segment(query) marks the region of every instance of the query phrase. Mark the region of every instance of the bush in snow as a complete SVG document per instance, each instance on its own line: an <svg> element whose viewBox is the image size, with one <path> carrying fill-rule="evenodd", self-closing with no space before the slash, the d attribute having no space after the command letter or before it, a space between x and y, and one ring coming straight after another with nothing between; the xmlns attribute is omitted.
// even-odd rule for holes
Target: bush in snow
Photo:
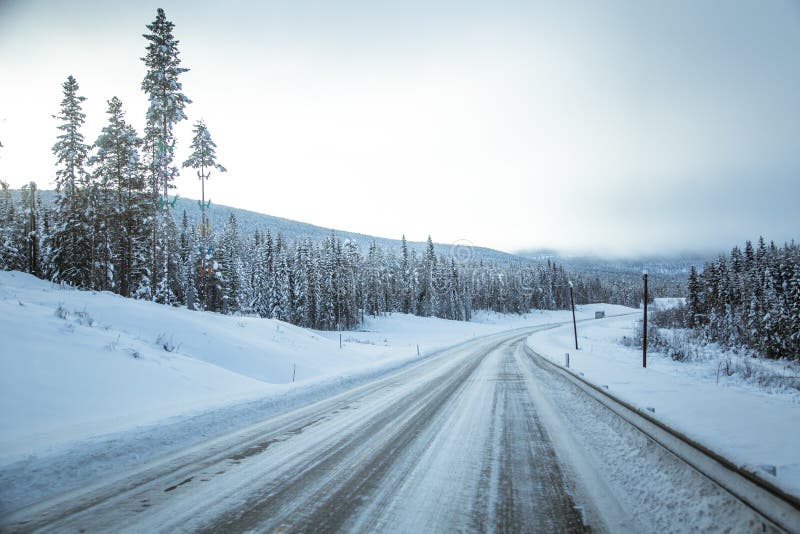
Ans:
<svg viewBox="0 0 800 534"><path fill-rule="evenodd" d="M686 313L685 306L668 310L657 310L648 316L648 352L659 353L675 361L691 363L713 362L716 382L722 379L734 379L761 386L768 389L800 391L800 362L787 359L777 360L764 358L756 351L742 347L727 348L715 342L711 342L700 332L685 327ZM621 341L623 345L641 349L643 338L643 320L638 320L631 337L625 336Z"/></svg>
<svg viewBox="0 0 800 534"><path fill-rule="evenodd" d="M92 327L94 324L94 320L86 310L85 308L83 311L75 311L73 314L77 323L83 325Z"/></svg>
<svg viewBox="0 0 800 534"><path fill-rule="evenodd" d="M65 308L63 303L59 303L54 313L55 316L61 319L65 320L69 317L69 313L67 309Z"/></svg>
<svg viewBox="0 0 800 534"><path fill-rule="evenodd" d="M160 333L157 337L156 343L163 348L166 352L173 352L179 349L179 344L175 344L171 335L167 335L166 333Z"/></svg>
<svg viewBox="0 0 800 534"><path fill-rule="evenodd" d="M56 317L66 320L73 316L78 324L86 326L93 326L95 321L85 309L81 311L75 311L71 312L65 307L63 303L59 303L54 313Z"/></svg>

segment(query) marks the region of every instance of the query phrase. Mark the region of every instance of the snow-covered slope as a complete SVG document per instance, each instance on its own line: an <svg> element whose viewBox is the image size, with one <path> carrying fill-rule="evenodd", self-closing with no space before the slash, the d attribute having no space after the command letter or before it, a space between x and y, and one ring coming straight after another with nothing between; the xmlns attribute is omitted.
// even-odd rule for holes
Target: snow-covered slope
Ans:
<svg viewBox="0 0 800 534"><path fill-rule="evenodd" d="M17 457L59 444L144 425L189 412L195 413L253 399L284 395L299 388L322 395L351 384L355 377L373 375L417 358L417 345L423 357L435 350L477 336L505 329L569 318L566 312L537 313L526 316L477 315L476 322L468 323L400 315L367 319L360 332L342 332L342 349L337 332L313 332L278 321L251 317L237 317L164 306L146 301L127 299L110 293L78 291L17 272L0 272L0 334L3 340L0 350L0 465Z"/></svg>

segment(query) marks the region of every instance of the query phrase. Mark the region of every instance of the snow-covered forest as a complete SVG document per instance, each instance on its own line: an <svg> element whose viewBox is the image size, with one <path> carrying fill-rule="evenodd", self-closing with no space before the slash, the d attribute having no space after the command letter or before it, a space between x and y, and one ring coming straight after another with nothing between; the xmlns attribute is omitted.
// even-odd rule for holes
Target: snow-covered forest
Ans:
<svg viewBox="0 0 800 534"><path fill-rule="evenodd" d="M52 150L56 158L56 195L52 206L42 202L34 182L23 188L16 202L5 183L0 198L0 269L19 270L79 288L114 292L124 296L225 313L249 313L320 329L352 328L367 315L401 312L467 321L475 309L520 313L530 310L566 308L570 305L569 284L573 282L576 304L603 301L635 306L641 300L640 288L571 274L550 261L542 264L480 261L437 255L431 239L421 256L404 244L399 251L384 249L373 243L364 251L356 242L338 239L333 233L325 240L288 239L267 229L242 236L233 215L222 229L212 229L204 214L198 225L184 214L177 225L174 215L175 196L170 194L178 169L175 159L175 124L187 118L184 111L191 101L183 92L180 76L188 70L181 65L174 27L160 8L154 21L147 26L147 52L143 60L148 70L140 86L150 101L143 137L126 119L123 103L115 96L108 101L108 121L94 142L88 143L82 131L85 120L78 81L71 75L63 84L63 98L57 118L59 132ZM205 123L195 123L191 157L181 165L196 170L205 202L205 183L211 174L226 171L216 160L215 145Z"/></svg>
<svg viewBox="0 0 800 534"><path fill-rule="evenodd" d="M719 343L726 347L745 347L767 357L800 360L800 247L793 241L778 248L772 241L768 246L762 236L755 247L747 240L743 251L735 246L728 256L721 256L715 261L706 264L699 275L693 267L689 276L686 323L707 339Z"/></svg>
<svg viewBox="0 0 800 534"><path fill-rule="evenodd" d="M61 202L52 207L40 201L33 185L24 188L16 202L6 186L0 195L0 218L3 232L0 265L4 270L19 270L79 288L114 292L124 296L225 313L254 314L319 329L353 328L364 316L398 312L468 321L474 309L483 309L516 314L535 309L565 309L570 305L569 282L573 282L576 303L610 301L637 303L641 297L640 288L627 285L606 286L600 279L571 274L555 263L496 263L456 259L437 254L431 240L422 256L402 242L399 252L373 244L363 251L355 241L339 239L333 232L323 242L301 237L291 242L267 229L248 236L240 235L233 213L220 232L204 234L183 212L180 224L173 224L171 216L161 223L166 233L167 253L154 238L154 228L162 214L146 190L135 190L129 195L142 201L134 206L126 204L127 194L118 195L95 184L88 190L77 188L78 195L102 195L109 200L103 211L85 210L92 216L75 222ZM72 221L75 225L74 244L64 247L61 243Z"/></svg>

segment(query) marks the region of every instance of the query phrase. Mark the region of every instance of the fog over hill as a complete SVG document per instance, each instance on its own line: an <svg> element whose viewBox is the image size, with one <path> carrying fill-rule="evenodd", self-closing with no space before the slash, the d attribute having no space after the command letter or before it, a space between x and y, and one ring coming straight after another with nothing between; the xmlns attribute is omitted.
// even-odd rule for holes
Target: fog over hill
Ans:
<svg viewBox="0 0 800 534"><path fill-rule="evenodd" d="M599 275L606 274L619 274L624 273L641 275L645 268L651 275L680 276L687 277L691 267L695 266L698 270L702 269L703 264L716 258L719 253L709 252L705 253L691 252L680 254L657 256L648 255L639 257L623 258L615 258L592 255L575 255L563 253L549 249L536 249L517 252L519 256L539 261L551 260L564 266L567 270Z"/></svg>

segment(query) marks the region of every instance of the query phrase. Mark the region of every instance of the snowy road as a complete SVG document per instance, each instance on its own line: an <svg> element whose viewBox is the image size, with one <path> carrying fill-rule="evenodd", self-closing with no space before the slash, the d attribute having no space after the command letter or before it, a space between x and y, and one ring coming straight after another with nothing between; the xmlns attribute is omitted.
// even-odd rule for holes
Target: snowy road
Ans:
<svg viewBox="0 0 800 534"><path fill-rule="evenodd" d="M542 326L481 337L454 347L374 381L171 456L143 464L137 471L109 480L98 474L96 485L7 514L0 519L1 531L172 532L335 532L578 532L587 529L603 532L779 531L743 504L564 379L545 368L523 350L525 337Z"/></svg>
<svg viewBox="0 0 800 534"><path fill-rule="evenodd" d="M143 469L125 478L19 512L4 527L23 530L160 531L340 531L581 531L581 517L565 488L565 480L529 392L531 381L521 371L521 343L530 331L490 336L448 351L388 377L223 438Z"/></svg>

